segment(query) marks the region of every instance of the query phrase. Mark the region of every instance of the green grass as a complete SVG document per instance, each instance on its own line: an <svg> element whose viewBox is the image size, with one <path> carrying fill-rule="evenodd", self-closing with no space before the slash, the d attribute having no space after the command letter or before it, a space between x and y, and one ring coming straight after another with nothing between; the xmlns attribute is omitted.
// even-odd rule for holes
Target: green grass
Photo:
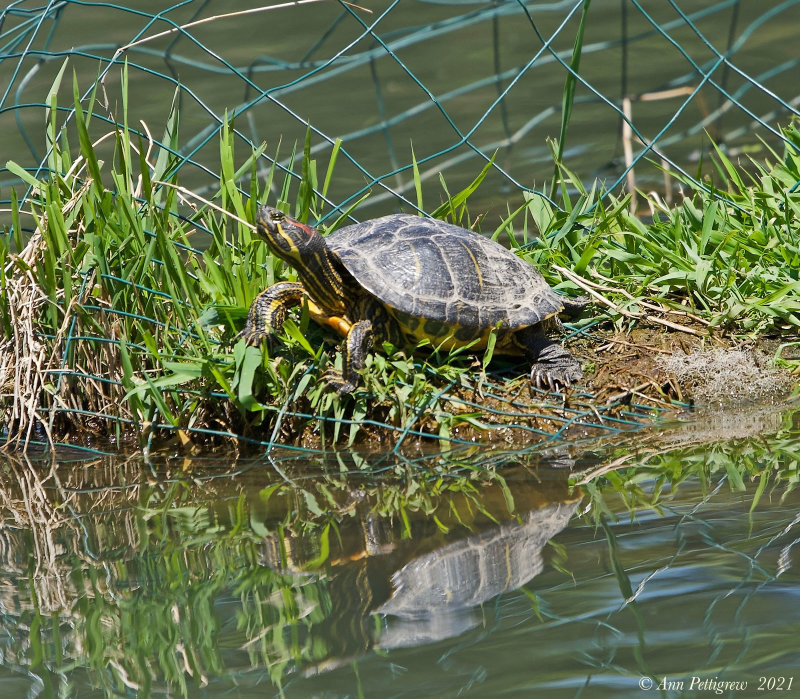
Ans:
<svg viewBox="0 0 800 699"><path fill-rule="evenodd" d="M733 334L797 333L800 323L800 192L789 193L800 179L800 135L793 125L784 131L791 143L782 157L772 151L770 162L749 162L749 175L736 168L720 149L716 151L717 184L706 178L703 189L674 173L673 177L684 184L683 202L669 210L651 197L652 222L646 224L629 213L626 199L585 189L577 178L562 168L562 178L579 192L575 200L562 199L563 212L555 210L542 196L528 195L528 211L542 234L527 258L544 269L558 264L589 280L616 288L615 302L635 307L650 301L677 312L694 314L705 324ZM560 281L557 275L550 275L551 282Z"/></svg>
<svg viewBox="0 0 800 699"><path fill-rule="evenodd" d="M239 434L261 443L352 443L357 437L390 437L393 445L423 434L450 439L461 433L521 422L536 435L540 418L552 420L545 395L533 408L520 408L512 399L491 408L479 400L486 364L476 371L467 352L413 356L391 348L370 354L361 390L342 398L327 390L320 376L342 357L328 336L299 311L288 322L273 355L232 341L254 296L269 284L294 276L251 232L257 203L269 202L303 220L317 221L327 212L323 202L335 172L338 143L322 165L310 157L310 142L292 156L303 176L298 182L272 168L257 174L266 146L236 154L231 126L224 124L219 137L219 186L206 201L181 188L176 174L179 113L172 108L160 145L129 129L124 77L120 113L105 122L79 101L78 84L74 84L75 117L69 126L59 122L56 100L63 69L52 91L46 139L51 147L46 176L39 179L12 162L7 166L29 190L23 204L12 194L13 236L0 236L0 357L0 405L12 442L43 434L53 438L85 429L122 442L133 439L145 446L167 433L187 444ZM527 194L496 226L483 221L484 233L507 239L560 290L576 294L588 286L599 295L594 317L627 328L649 313L734 335L782 334L788 346L796 342L800 316L800 195L790 189L800 178L800 135L793 125L785 131L793 146L763 163L751 162L747 176L717 150L717 182L700 189L686 180L682 204L669 210L651 200L654 220L646 225L628 213L626 200L584 186L559 164L560 208L541 195ZM489 170L489 164L464 191L449 194L432 214L467 226L469 198ZM21 220L35 220L35 235L22 241ZM322 230L331 231L357 210L358 203ZM488 390L505 391L506 384L497 378Z"/></svg>

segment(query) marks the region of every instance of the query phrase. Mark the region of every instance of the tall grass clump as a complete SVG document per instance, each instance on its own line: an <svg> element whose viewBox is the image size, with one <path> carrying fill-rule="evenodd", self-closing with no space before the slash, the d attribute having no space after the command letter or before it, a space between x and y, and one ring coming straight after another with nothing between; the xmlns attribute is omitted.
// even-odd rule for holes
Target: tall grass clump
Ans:
<svg viewBox="0 0 800 699"><path fill-rule="evenodd" d="M64 72L63 68L49 95L47 176L39 176L10 161L8 168L29 188L22 204L13 195L13 235L0 237L2 269L0 399L8 443L99 436L121 442L133 439L146 444L165 430L185 443L224 436L249 436L258 441L296 441L315 429L314 443L354 438L360 432L392 426L403 438L423 413L436 425L437 391L454 383L470 363L457 359L439 372L429 363L418 364L399 352L371 357L365 393L340 399L318 378L341 358L303 311L288 321L274 355L233 340L256 293L275 282L295 274L251 235L257 203L268 201L301 220L319 219L339 149L335 144L327 168L319 174L307 140L302 153L291 153L288 173L299 162L302 178L297 184L289 174L279 176L274 158L266 172L257 173L266 145L252 150L238 163L231 124L222 124L219 140L219 187L206 201L179 186L178 111L173 107L160 143L129 128L126 77L123 71L121 113L101 114L94 92L82 103L77 84L73 82L74 110L58 108L56 97ZM451 198L447 211L462 216L470 189ZM33 234L23 240L22 221L26 216L34 221ZM339 226L355 205L327 227ZM75 158L70 146L79 143ZM441 420L454 422L449 412Z"/></svg>

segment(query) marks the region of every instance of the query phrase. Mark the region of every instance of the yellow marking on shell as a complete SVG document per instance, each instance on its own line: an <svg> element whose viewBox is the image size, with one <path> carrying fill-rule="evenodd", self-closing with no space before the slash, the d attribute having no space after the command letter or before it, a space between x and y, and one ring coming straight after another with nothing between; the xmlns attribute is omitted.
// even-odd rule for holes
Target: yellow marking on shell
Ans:
<svg viewBox="0 0 800 699"><path fill-rule="evenodd" d="M486 349L489 337L492 329L486 329L476 338L472 340L463 340L454 336L457 328L449 329L445 335L436 335L425 331L423 320L417 327L412 328L400 318L395 317L404 336L411 336L418 341L429 340L431 349L438 349L449 351L469 345L470 350L478 351ZM506 356L524 356L524 348L519 345L513 333L505 332L501 329L498 335L494 352Z"/></svg>
<svg viewBox="0 0 800 699"><path fill-rule="evenodd" d="M483 282L481 270L477 260L474 255L469 246L462 241L459 242L470 257L473 263L474 268L476 273L479 287L482 291L483 288Z"/></svg>

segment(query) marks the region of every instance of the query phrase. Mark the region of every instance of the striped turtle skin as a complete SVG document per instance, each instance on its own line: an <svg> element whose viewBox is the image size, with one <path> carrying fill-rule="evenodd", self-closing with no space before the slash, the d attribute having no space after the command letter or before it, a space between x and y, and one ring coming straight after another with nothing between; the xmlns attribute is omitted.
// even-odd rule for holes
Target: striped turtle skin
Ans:
<svg viewBox="0 0 800 699"><path fill-rule="evenodd" d="M342 394L355 390L366 354L375 339L413 348L427 340L434 348L451 349L467 346L475 351L485 349L492 329L497 333L495 353L526 356L532 363L531 380L536 386L552 389L569 385L583 377L579 362L555 340L548 339L546 332L558 325L558 313L577 314L588 303L585 298L570 299L553 292L539 271L495 241L443 221L405 214L390 215L338 229L327 237L269 206L258 210L257 231L273 253L295 268L298 282L279 282L260 294L252 304L244 330L237 336L256 346L280 331L288 307L305 302L314 321L332 328L345 337L343 372L329 371L325 380Z"/></svg>

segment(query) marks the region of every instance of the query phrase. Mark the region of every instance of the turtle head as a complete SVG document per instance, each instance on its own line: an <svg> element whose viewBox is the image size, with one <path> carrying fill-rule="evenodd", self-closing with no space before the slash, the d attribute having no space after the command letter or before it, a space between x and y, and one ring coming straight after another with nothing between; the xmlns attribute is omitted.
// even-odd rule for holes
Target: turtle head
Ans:
<svg viewBox="0 0 800 699"><path fill-rule="evenodd" d="M290 218L276 208L264 206L258 210L256 221L258 235L265 240L272 253L289 264L296 270L299 279L312 299L330 314L342 313L347 303L346 298L347 293L342 278L343 271L338 256L331 252L322 236L313 228Z"/></svg>
<svg viewBox="0 0 800 699"><path fill-rule="evenodd" d="M258 235L265 240L271 251L276 255L296 268L305 266L309 257L318 254L320 247L324 245L324 241L316 230L290 218L280 210L267 206L262 206L258 211L256 221Z"/></svg>

